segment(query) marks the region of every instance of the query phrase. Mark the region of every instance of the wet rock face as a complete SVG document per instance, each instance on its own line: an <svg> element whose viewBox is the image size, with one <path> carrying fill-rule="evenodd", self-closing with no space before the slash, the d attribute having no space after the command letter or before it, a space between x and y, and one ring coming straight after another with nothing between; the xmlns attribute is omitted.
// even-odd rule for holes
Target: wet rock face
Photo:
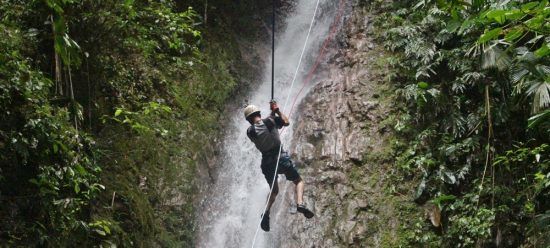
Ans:
<svg viewBox="0 0 550 248"><path fill-rule="evenodd" d="M311 89L307 96L298 108L300 112L294 120L294 137L290 149L293 159L306 183L304 202L316 212L316 218L307 220L299 214L292 215L281 209L275 220L281 247L377 247L381 245L384 233L397 229L397 222L392 219L389 203L381 202L384 198L384 185L382 179L378 180L378 174L383 174L388 165L377 164L364 158L371 152L379 152L387 146L387 138L380 122L387 117L388 105L379 101L382 77L374 65L380 54L381 48L370 39L373 30L369 18L370 14L356 1L351 2L347 13L352 13L345 18L343 27L332 48L336 51L323 68L328 77ZM294 186L290 183L286 183L286 199L294 199ZM288 200L283 209L289 207Z"/></svg>

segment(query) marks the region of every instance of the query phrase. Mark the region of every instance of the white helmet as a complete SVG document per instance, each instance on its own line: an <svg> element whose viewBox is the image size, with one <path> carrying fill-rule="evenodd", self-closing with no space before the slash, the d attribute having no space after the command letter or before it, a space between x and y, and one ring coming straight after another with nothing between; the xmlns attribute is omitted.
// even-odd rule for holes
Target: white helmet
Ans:
<svg viewBox="0 0 550 248"><path fill-rule="evenodd" d="M260 110L257 106L253 105L249 105L245 107L244 111L244 115L247 120L248 118L248 117L255 113L259 113L260 111Z"/></svg>

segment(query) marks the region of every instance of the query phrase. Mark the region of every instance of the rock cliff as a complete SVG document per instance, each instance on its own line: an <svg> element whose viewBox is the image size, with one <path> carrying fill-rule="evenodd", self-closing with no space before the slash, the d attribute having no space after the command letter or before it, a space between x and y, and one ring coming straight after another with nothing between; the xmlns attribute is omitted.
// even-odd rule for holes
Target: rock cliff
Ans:
<svg viewBox="0 0 550 248"><path fill-rule="evenodd" d="M299 214L293 214L291 204L294 200L294 185L288 181L284 183L284 199L276 209L275 225L278 247L372 247L391 246L395 242L400 223L396 208L402 207L407 199L403 194L394 193L395 185L389 182L392 172L390 140L392 135L384 122L390 114L392 103L389 85L384 74L384 49L373 40L375 29L371 20L374 15L358 1L352 1L349 5L342 29L332 45L333 54L323 69L323 80L311 89L298 108L300 112L293 120L295 125L291 151L295 162L306 183L305 202L316 211L316 218L307 220Z"/></svg>

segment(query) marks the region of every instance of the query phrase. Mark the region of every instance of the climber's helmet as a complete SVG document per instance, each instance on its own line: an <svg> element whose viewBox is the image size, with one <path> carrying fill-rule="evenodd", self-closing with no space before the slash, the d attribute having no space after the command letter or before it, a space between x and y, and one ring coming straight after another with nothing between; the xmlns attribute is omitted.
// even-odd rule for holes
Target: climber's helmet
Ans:
<svg viewBox="0 0 550 248"><path fill-rule="evenodd" d="M259 115L261 111L260 110L257 106L253 105L249 105L245 107L244 111L244 115L246 119L250 122L252 121L251 118L252 117L256 115Z"/></svg>

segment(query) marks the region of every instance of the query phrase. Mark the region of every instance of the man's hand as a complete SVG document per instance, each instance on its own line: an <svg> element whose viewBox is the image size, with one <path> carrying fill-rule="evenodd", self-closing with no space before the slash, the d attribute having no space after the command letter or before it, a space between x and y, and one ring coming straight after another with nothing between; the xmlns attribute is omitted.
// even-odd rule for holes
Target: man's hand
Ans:
<svg viewBox="0 0 550 248"><path fill-rule="evenodd" d="M276 101L275 100L271 100L270 103L270 107L271 111L275 113L280 114L280 111Z"/></svg>
<svg viewBox="0 0 550 248"><path fill-rule="evenodd" d="M271 115L273 116L277 115L282 119L283 123L282 125L284 126L288 126L289 125L289 121L287 116L282 113L281 113L276 101L275 100L271 100L270 103L270 108L272 112Z"/></svg>

